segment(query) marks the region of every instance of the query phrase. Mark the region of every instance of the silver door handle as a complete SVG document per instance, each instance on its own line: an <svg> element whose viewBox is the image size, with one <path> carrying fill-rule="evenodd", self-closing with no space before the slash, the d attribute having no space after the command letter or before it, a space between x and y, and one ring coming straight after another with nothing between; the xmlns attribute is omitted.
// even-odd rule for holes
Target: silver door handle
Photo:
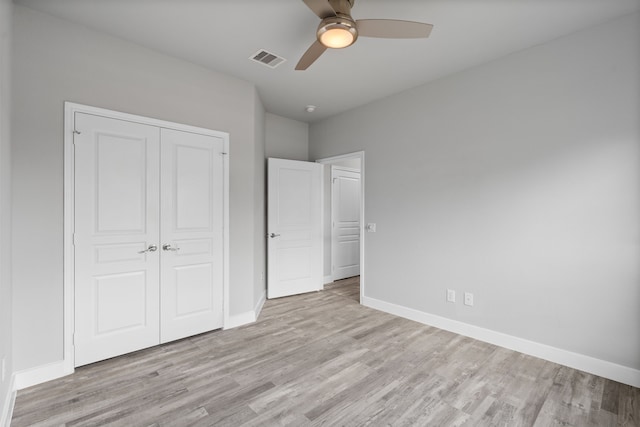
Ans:
<svg viewBox="0 0 640 427"><path fill-rule="evenodd" d="M173 251L175 252L180 250L180 247L172 248L170 244L164 244L162 247L163 250L166 251Z"/></svg>
<svg viewBox="0 0 640 427"><path fill-rule="evenodd" d="M267 237L272 238L279 237L280 235L281 234L271 233L267 235Z"/></svg>
<svg viewBox="0 0 640 427"><path fill-rule="evenodd" d="M148 252L155 252L157 250L157 246L155 245L150 245L147 249L140 251L137 253L142 254Z"/></svg>

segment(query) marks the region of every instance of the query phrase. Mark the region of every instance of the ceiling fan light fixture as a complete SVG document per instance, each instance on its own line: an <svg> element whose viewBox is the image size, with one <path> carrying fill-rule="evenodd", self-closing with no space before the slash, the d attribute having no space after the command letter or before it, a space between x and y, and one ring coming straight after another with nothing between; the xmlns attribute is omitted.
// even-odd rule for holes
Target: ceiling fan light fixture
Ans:
<svg viewBox="0 0 640 427"><path fill-rule="evenodd" d="M354 21L346 17L338 16L330 17L323 20L317 30L317 37L321 44L328 48L338 49L347 47L353 44L356 40L358 36L357 29Z"/></svg>

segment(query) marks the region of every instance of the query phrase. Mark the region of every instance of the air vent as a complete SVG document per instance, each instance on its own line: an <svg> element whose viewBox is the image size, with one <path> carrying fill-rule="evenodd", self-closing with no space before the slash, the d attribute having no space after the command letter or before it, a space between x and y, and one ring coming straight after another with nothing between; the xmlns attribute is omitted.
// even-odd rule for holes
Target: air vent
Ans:
<svg viewBox="0 0 640 427"><path fill-rule="evenodd" d="M267 66L271 68L275 68L282 63L286 61L286 59L265 50L260 50L249 58L250 59L259 63Z"/></svg>

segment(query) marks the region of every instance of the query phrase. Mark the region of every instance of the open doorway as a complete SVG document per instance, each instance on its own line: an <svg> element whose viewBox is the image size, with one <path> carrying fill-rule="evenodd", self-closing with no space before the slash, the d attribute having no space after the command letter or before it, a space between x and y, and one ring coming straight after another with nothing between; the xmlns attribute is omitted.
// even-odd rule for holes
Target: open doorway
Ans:
<svg viewBox="0 0 640 427"><path fill-rule="evenodd" d="M343 155L320 159L316 161L324 165L323 192L323 230L324 240L323 267L325 288L344 293L348 297L362 301L365 287L364 216L364 152L356 152Z"/></svg>

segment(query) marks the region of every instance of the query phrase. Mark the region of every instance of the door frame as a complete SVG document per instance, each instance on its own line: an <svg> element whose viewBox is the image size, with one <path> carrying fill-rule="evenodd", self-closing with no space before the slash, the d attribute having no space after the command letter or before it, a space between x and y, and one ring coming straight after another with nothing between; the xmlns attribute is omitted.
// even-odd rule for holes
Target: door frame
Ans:
<svg viewBox="0 0 640 427"><path fill-rule="evenodd" d="M360 205L360 305L364 299L366 283L365 270L365 223L365 151L359 151L340 155L323 158L316 160L316 162L326 165L330 165L351 159L360 159L360 188L361 192Z"/></svg>
<svg viewBox="0 0 640 427"><path fill-rule="evenodd" d="M72 374L75 369L74 340L75 294L75 282L74 273L75 269L73 240L75 219L74 212L75 192L74 188L75 172L74 138L75 126L75 113L82 113L181 131L222 138L224 151L223 162L223 199L224 203L223 218L223 329L229 325L229 137L228 133L116 111L70 102L64 102L64 168L63 235L63 337L63 368L64 374Z"/></svg>

